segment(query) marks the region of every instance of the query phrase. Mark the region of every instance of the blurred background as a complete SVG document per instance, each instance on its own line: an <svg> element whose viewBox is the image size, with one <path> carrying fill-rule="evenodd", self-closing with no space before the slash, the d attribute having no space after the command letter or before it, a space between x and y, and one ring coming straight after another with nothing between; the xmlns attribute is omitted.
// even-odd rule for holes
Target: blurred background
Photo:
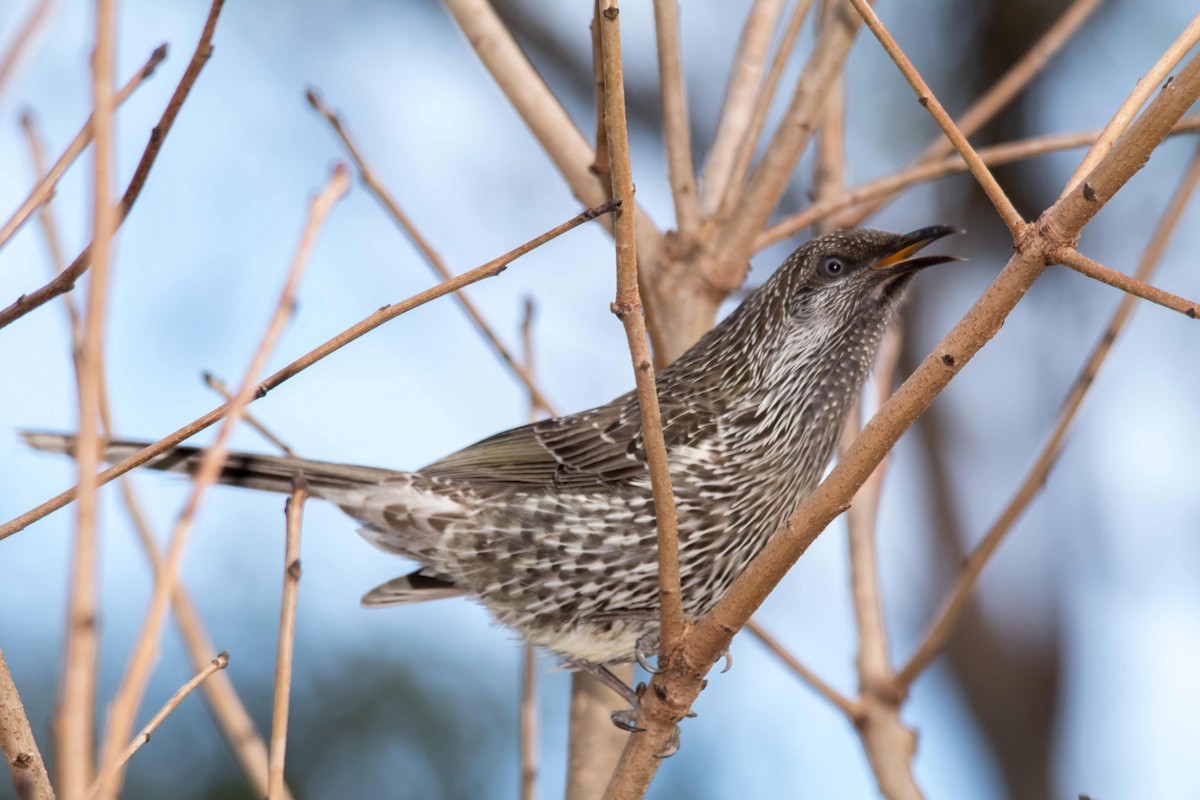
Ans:
<svg viewBox="0 0 1200 800"><path fill-rule="evenodd" d="M106 363L117 433L154 440L214 406L202 370L237 382L266 323L301 227L307 201L341 151L302 97L311 84L339 111L387 185L456 272L486 261L576 213L578 205L438 2L261 0L229 3L216 30L215 49L116 245ZM1200 373L1195 322L1157 307L1144 307L1117 345L1045 490L1000 550L947 651L917 683L903 716L920 733L915 777L931 797L1200 797L1192 745L1200 701L1200 464ZM306 517L288 768L297 797L515 798L519 646L475 605L459 600L371 612L358 608L360 594L408 568L365 544L337 509L311 502ZM1022 479L1081 363L1120 298L1117 292L1057 267L1040 280L1000 333L899 445L884 493L880 534L883 595L895 659L906 657L966 554ZM292 380L252 408L302 455L411 470L527 417L527 396L448 299L394 321ZM714 677L683 728L683 750L662 768L650 797L872 797L877 789L852 726L748 636L737 638L733 671ZM534 298L537 370L547 394L566 412L604 403L633 384L621 327L607 309L613 293L612 242L595 224L573 231L468 292L514 347L525 296ZM261 729L269 728L283 536L282 498L220 488L204 504L183 575L218 647L231 652L230 675ZM1013 106L974 139L977 144L1100 127L1196 11L1189 0L1109 0ZM433 284L428 268L367 193L357 186L333 214L301 287L298 314L274 356L271 371L376 309ZM71 461L24 450L17 430L76 428L76 402L65 313L53 303L0 332L0 514L6 521L75 482ZM1032 43L1067 5L1060 0L881 0L877 9L952 114L962 110ZM43 746L59 680L73 514L66 510L0 543L0 643ZM36 115L55 157L90 112L91 3L63 0L0 97L0 214L18 206L35 177L17 121L25 109ZM968 229L952 246L970 262L923 276L907 309L907 364L916 363L967 308L1011 253L1006 231L970 178L956 177L910 191L871 224L900 231L943 222ZM836 523L803 558L758 617L805 662L846 694L854 694L854 636L844 532ZM857 184L904 167L938 131L874 39L864 31L848 61L848 183ZM163 40L171 58L118 113L118 184L122 187L195 44L208 3L129 0L120 4L117 81L123 82ZM130 763L127 797L252 797L198 696L189 699ZM499 11L584 132L594 130L588 4L496 0ZM150 592L150 573L113 486L102 495L102 704L118 682ZM673 224L663 153L650 3L627 3L622 15L637 196L662 228ZM1195 143L1191 136L1170 139L1085 232L1081 249L1107 265L1130 273ZM706 154L747 3L683 3L681 25L695 149ZM568 676L541 659L542 793L560 795L564 777ZM999 180L1028 218L1053 201L1083 152L1072 151L997 170ZM29 224L0 254L0 303L46 282L48 257L37 224ZM1200 295L1198 212L1189 210L1153 283L1190 298ZM90 155L61 181L55 205L70 256L90 238ZM166 536L189 487L177 477L134 476L159 536ZM168 629L141 720L193 673L174 631ZM758 284L804 236L758 254L749 283ZM0 3L0 43L9 41L32 2ZM806 205L811 173L805 159L782 207ZM270 446L243 425L234 446L270 452ZM797 74L812 40L807 27L783 85Z"/></svg>

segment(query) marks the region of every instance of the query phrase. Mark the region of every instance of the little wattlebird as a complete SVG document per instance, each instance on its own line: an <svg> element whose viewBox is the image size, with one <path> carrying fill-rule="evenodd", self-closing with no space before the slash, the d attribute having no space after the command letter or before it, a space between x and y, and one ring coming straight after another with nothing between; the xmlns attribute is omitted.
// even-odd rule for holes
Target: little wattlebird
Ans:
<svg viewBox="0 0 1200 800"><path fill-rule="evenodd" d="M505 626L596 675L632 701L631 692L604 667L637 659L657 637L659 589L655 516L636 394L630 393L596 408L499 433L413 473L265 455L231 453L219 478L223 483L271 491L290 492L294 475L303 475L312 495L329 500L363 524L362 534L377 547L416 562L420 568L367 593L363 605L386 606L459 595L475 597ZM678 516L679 566L684 613L693 619L707 612L818 482L833 453L847 415L872 365L882 336L913 276L922 268L956 259L946 256L914 256L925 246L955 230L938 225L903 235L870 230L843 231L818 238L797 249L742 305L657 376L657 388ZM156 469L193 472L203 451L180 446L145 465ZM70 451L72 437L30 432L30 445L45 450ZM105 457L116 461L146 446L141 443L112 441Z"/></svg>

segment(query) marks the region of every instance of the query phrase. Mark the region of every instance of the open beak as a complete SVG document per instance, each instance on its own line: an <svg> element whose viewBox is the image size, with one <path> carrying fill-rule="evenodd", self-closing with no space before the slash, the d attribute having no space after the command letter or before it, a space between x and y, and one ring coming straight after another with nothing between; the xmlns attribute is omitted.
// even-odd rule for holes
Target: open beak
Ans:
<svg viewBox="0 0 1200 800"><path fill-rule="evenodd" d="M913 271L938 264L964 260L955 256L943 255L935 255L912 258L915 254L931 243L949 234L962 233L959 229L946 226L931 226L904 235L895 249L881 258L872 265L872 269L895 271Z"/></svg>

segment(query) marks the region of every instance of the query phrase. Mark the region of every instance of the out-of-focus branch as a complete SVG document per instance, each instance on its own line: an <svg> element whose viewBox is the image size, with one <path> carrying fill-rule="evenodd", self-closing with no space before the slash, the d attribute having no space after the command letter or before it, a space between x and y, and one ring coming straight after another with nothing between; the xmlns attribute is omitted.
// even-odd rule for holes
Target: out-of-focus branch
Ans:
<svg viewBox="0 0 1200 800"><path fill-rule="evenodd" d="M36 209L51 197L61 177L92 140L93 136L93 120L91 115L48 172L40 168L36 171L39 178L27 197L0 229L0 248L20 229ZM168 51L167 44L157 47L147 61L113 97L114 109L119 108L131 94L153 75L159 65L165 60ZM23 116L23 126L28 116L27 111Z"/></svg>
<svg viewBox="0 0 1200 800"><path fill-rule="evenodd" d="M301 574L300 546L304 503L308 496L307 483L301 475L293 477L293 490L285 505L286 537L282 595L274 685L274 695L270 743L267 800L282 800L284 791L284 774L295 634L296 612Z"/></svg>
<svg viewBox="0 0 1200 800"><path fill-rule="evenodd" d="M223 650L202 670L178 690L151 719L114 761L104 766L95 782L91 786L88 797L98 797L102 781L106 780L120 770L139 749L150 741L152 735L167 717L181 704L183 700L215 673L226 668L229 661L229 654Z"/></svg>
<svg viewBox="0 0 1200 800"><path fill-rule="evenodd" d="M256 386L253 399L264 397L267 393L327 356L383 324L417 307L475 282L500 274L514 260L560 235L617 207L617 201L611 201L599 207L587 210L505 254L478 267L396 304L385 306L271 375ZM102 485L158 456L230 414L231 404L224 404L98 474L98 481ZM0 526L0 541L18 532L29 525L73 501L77 493L77 487L73 487Z"/></svg>
<svg viewBox="0 0 1200 800"><path fill-rule="evenodd" d="M113 76L116 40L115 0L98 0L96 7L92 71L93 128L95 137L92 189L93 242L91 248L94 267L88 289L77 375L79 428L74 451L79 477L76 530L68 591L68 612L60 702L56 723L59 788L65 800L80 800L93 780L96 698L99 663L97 522L99 514L97 468L100 463L103 445L99 428L103 379L104 332L107 311L111 246L117 223L112 195L113 137Z"/></svg>
<svg viewBox="0 0 1200 800"><path fill-rule="evenodd" d="M699 224L698 200L686 97L686 86L682 71L677 0L654 0L654 10L660 87L663 115L663 130L667 155L669 180L672 190L678 231L685 236L694 235Z"/></svg>
<svg viewBox="0 0 1200 800"><path fill-rule="evenodd" d="M1023 512L1042 489L1062 450L1066 438L1086 396L1115 342L1137 307L1133 294L1123 298L1069 390L1050 435L1030 470L1005 508L967 559L962 570L936 615L903 668L895 676L895 692L903 694L943 648L964 610L984 567ZM1200 181L1200 148L1198 148L1156 227L1140 261L1136 274L1137 280L1149 280L1156 270L1187 205Z"/></svg>
<svg viewBox="0 0 1200 800"><path fill-rule="evenodd" d="M1130 125L1140 109L1193 47L1200 41L1200 13L1191 20L1182 33L1168 48L1147 74L1139 79L1134 89L1105 127L1104 131L1081 161L1063 191L1061 197L1066 197L1100 161L1112 148L1114 144Z"/></svg>
<svg viewBox="0 0 1200 800"><path fill-rule="evenodd" d="M861 718L861 710L857 703L841 694L800 661L760 624L752 618L746 625L745 629L760 641L802 680L854 722Z"/></svg>
<svg viewBox="0 0 1200 800"><path fill-rule="evenodd" d="M967 171L967 163L956 154L940 160L915 165L895 174L869 182L827 200L819 201L771 226L760 234L755 243L756 251L783 240L809 226L847 208L891 195L916 184ZM1099 137L1100 131L1055 134L1016 141L979 149L977 153L987 166L998 166L1049 153L1088 145ZM1190 117L1177 123L1171 130L1169 136L1200 131L1200 117ZM856 210L851 217L840 217L833 227L858 224L859 216Z"/></svg>
<svg viewBox="0 0 1200 800"><path fill-rule="evenodd" d="M163 567L157 575L146 616L128 663L125 675L111 704L103 749L105 763L110 761L129 736L155 660L168 603L176 588L184 554L201 500L220 472L227 454L227 444L243 409L256 393L257 379L293 314L300 278L326 219L349 187L348 170L338 163L327 183L313 199L297 249L274 311L232 402L227 405L228 415L210 448L205 451L189 495L169 543ZM102 781L101 797L115 797L119 790L122 773L119 769Z"/></svg>
<svg viewBox="0 0 1200 800"><path fill-rule="evenodd" d="M9 80L14 73L16 65L28 51L40 29L48 19L55 0L40 0L30 9L28 14L18 28L11 42L0 57L0 96L2 96Z"/></svg>
<svg viewBox="0 0 1200 800"><path fill-rule="evenodd" d="M196 49L157 125L152 129L148 143L117 208L116 228L120 227L142 191L167 135L201 71L211 55L211 41L224 0L213 0ZM59 295L72 289L80 276L90 267L92 262L91 245L88 245L54 281L27 295L23 295L8 307L0 311L0 329Z"/></svg>
<svg viewBox="0 0 1200 800"><path fill-rule="evenodd" d="M1065 45L1104 0L1076 0L1038 40L991 88L978 98L956 123L965 136L969 137L979 130L1014 99ZM886 202L896 195L890 191L867 206L848 213L837 220L836 227L855 227L877 211ZM955 150L952 142L944 136L938 136L908 169L935 161ZM980 149L980 155L984 158L984 151Z"/></svg>
<svg viewBox="0 0 1200 800"><path fill-rule="evenodd" d="M605 81L605 115L612 161L613 196L622 202L615 219L617 271L617 292L612 309L623 325L631 354L641 417L642 437L651 480L657 530L659 573L660 630L661 652L665 661L679 644L684 632L678 553L677 516L657 395L654 369L649 350L638 286L638 258L632 210L634 193L625 110L624 87L619 18L618 0L601 0L600 22Z"/></svg>
<svg viewBox="0 0 1200 800"><path fill-rule="evenodd" d="M18 797L22 800L54 800L55 795L45 766L16 687L0 650L0 749L8 766Z"/></svg>
<svg viewBox="0 0 1200 800"><path fill-rule="evenodd" d="M536 647L527 644L523 647L520 685L519 732L520 800L536 800L539 750L538 743L538 668ZM530 377L534 375L533 323L535 314L535 305L531 296L524 299L521 328L522 354L522 365ZM529 422L536 422L543 408L531 391L529 401Z"/></svg>
<svg viewBox="0 0 1200 800"><path fill-rule="evenodd" d="M243 421L286 455L291 456L295 455L292 449L255 416L246 409L242 414ZM207 386L215 391L228 402L232 402L234 398L233 393L222 379L210 372L204 371L201 376Z"/></svg>
<svg viewBox="0 0 1200 800"><path fill-rule="evenodd" d="M730 190L737 153L751 126L755 107L759 94L759 84L777 22L784 6L784 0L756 0L746 18L730 73L714 139L703 172L702 187L702 211L705 216L711 216L718 211L723 198Z"/></svg>
<svg viewBox="0 0 1200 800"><path fill-rule="evenodd" d="M1062 249L1053 253L1053 259L1088 277L1119 289L1129 294L1183 314L1194 319L1200 314L1200 306L1193 302L1147 284L1142 281L1106 267L1085 256L1073 249Z"/></svg>
<svg viewBox="0 0 1200 800"><path fill-rule="evenodd" d="M887 30L866 0L848 0L860 14L866 24L893 60L917 95L921 105L926 108L966 163L971 172L1009 229L1014 238L1022 234L1026 224L975 150L932 92L927 84Z"/></svg>

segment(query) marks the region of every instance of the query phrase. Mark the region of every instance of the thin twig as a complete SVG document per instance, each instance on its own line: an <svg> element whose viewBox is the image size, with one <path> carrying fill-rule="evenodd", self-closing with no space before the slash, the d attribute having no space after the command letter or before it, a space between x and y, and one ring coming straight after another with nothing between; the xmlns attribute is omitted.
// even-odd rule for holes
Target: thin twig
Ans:
<svg viewBox="0 0 1200 800"><path fill-rule="evenodd" d="M22 203L0 229L0 248L4 245L21 227L38 207L44 203L52 196L60 178L93 139L93 121L90 115L80 130L49 170L37 169L38 180ZM156 48L145 63L113 97L114 109L119 108L134 91L153 75L159 65L167 58L168 46L164 44Z"/></svg>
<svg viewBox="0 0 1200 800"><path fill-rule="evenodd" d="M31 46L40 28L49 18L49 13L54 5L54 0L39 0L31 9L17 30L12 41L0 57L0 96L2 96L9 80L15 72L15 67Z"/></svg>
<svg viewBox="0 0 1200 800"><path fill-rule="evenodd" d="M730 189L735 161L739 147L746 138L759 94L759 86L777 21L784 7L784 0L756 0L746 18L732 66L713 141L703 172L701 210L705 216L711 216L717 212L722 201Z"/></svg>
<svg viewBox="0 0 1200 800"><path fill-rule="evenodd" d="M107 780L123 767L138 750L150 741L152 735L162 723L182 702L190 694L214 674L228 666L229 658L228 652L222 651L202 670L178 690L133 739L115 761L106 765L88 792L89 798L97 797L101 788L102 781Z"/></svg>
<svg viewBox="0 0 1200 800"><path fill-rule="evenodd" d="M18 692L3 656L0 650L0 747L21 800L54 800L55 796L46 768L35 739Z"/></svg>
<svg viewBox="0 0 1200 800"><path fill-rule="evenodd" d="M117 229L123 223L143 189L164 142L183 104L212 52L211 41L224 0L213 0L196 49L158 123L152 130L147 145L118 206L116 225ZM23 295L8 307L0 311L0 329L57 296L72 289L78 279L91 265L91 246L89 244L55 280L27 295Z"/></svg>
<svg viewBox="0 0 1200 800"><path fill-rule="evenodd" d="M1062 249L1054 252L1051 256L1052 260L1062 264L1088 277L1119 289L1129 294L1183 314L1193 319L1200 315L1200 306L1193 302L1145 283L1102 265L1073 249Z"/></svg>
<svg viewBox="0 0 1200 800"><path fill-rule="evenodd" d="M171 538L163 567L157 576L148 610L121 684L111 704L104 745L106 763L128 737L155 660L168 602L176 587L183 557L196 514L205 492L217 479L227 454L227 443L240 417L240 412L256 393L256 378L263 368L292 315L300 278L325 221L334 206L349 187L348 171L340 163L334 169L328 182L314 198L294 257L277 304L263 336L252 358L233 401L227 404L228 415L210 448L205 451L190 493ZM119 788L121 774L119 770L102 783L102 797L113 797Z"/></svg>
<svg viewBox="0 0 1200 800"><path fill-rule="evenodd" d="M623 203L615 218L617 273L617 293L612 309L623 324L633 364L642 425L642 438L651 480L656 520L659 570L660 640L664 664L681 640L684 630L678 554L677 516L656 389L655 373L649 350L638 287L636 242L634 228L634 193L626 120L618 0L601 0L600 19L605 79L606 117L612 161L613 195Z"/></svg>
<svg viewBox="0 0 1200 800"><path fill-rule="evenodd" d="M93 779L95 737L94 733L99 652L97 572L98 466L101 460L103 445L99 428L103 382L104 335L108 296L111 243L117 225L112 195L113 133L113 71L116 39L115 0L97 0L92 61L92 86L94 143L93 188L93 270L89 284L78 368L79 428L75 451L79 477L76 536L70 575L66 642L64 650L61 699L56 726L59 788L66 800L79 800Z"/></svg>
<svg viewBox="0 0 1200 800"><path fill-rule="evenodd" d="M984 567L1026 508L1042 489L1063 448L1067 436L1087 394L1091 388L1112 347L1137 307L1134 295L1125 295L1089 355L1065 398L1051 433L1026 476L1004 509L968 558L938 611L905 664L894 676L895 692L903 695L944 647L952 630L963 612ZM1137 280L1149 280L1157 270L1169 242L1200 180L1200 147L1198 147L1189 166L1161 217L1141 258L1136 274Z"/></svg>
<svg viewBox="0 0 1200 800"><path fill-rule="evenodd" d="M453 277L444 260L417 228L366 161L346 130L343 122L322 100L318 92L310 88L306 93L307 101L331 127L357 168L362 182L400 227L428 264L443 281ZM484 319L474 304L464 292L454 292L454 298L479 332L509 369L539 401L544 407L550 404L527 372L518 362L490 325Z"/></svg>
<svg viewBox="0 0 1200 800"><path fill-rule="evenodd" d="M759 89L748 127L738 147L728 183L716 215L719 220L728 217L733 210L744 188L744 182L750 167L779 83L811 5L812 0L797 0L786 26L767 73Z"/></svg>
<svg viewBox="0 0 1200 800"><path fill-rule="evenodd" d="M783 240L809 226L847 208L889 196L914 185L967 171L968 167L960 155L955 154L943 159L916 165L894 174L864 184L828 200L818 202L784 219L763 231L755 241L755 249L759 250ZM1086 146L1098 138L1100 131L1057 134L1020 140L979 149L978 156L989 166L997 166L1062 150ZM1200 131L1200 117L1194 116L1180 121L1170 131L1171 136ZM853 225L858 216L856 211L853 217L840 217L835 227L843 227L849 219Z"/></svg>
<svg viewBox="0 0 1200 800"><path fill-rule="evenodd" d="M945 110L924 80L876 15L866 0L849 0L900 70L915 92L921 105L925 107L966 162L971 172L1015 238L1023 233L1026 223L956 124Z"/></svg>
<svg viewBox="0 0 1200 800"><path fill-rule="evenodd" d="M682 71L679 35L679 10L677 0L654 0L654 10L660 90L662 101L663 133L666 146L668 173L675 209L677 231L686 236L694 235L700 222L695 173L686 98L686 86Z"/></svg>
<svg viewBox="0 0 1200 800"><path fill-rule="evenodd" d="M1117 139L1123 134L1142 107L1193 47L1200 41L1200 13L1191 20L1182 33L1169 47L1146 75L1139 79L1133 90L1106 126L1101 135L1084 157L1067 183L1060 197L1064 197L1077 187L1084 178L1112 148Z"/></svg>
<svg viewBox="0 0 1200 800"><path fill-rule="evenodd" d="M230 749L257 795L266 796L267 751L265 744L228 677L222 674L213 677L202 685L209 708ZM172 607L175 619L194 668L200 672L207 664L214 649L199 614L181 582L172 597ZM154 573L161 569L161 553L130 481L127 476L117 479L123 501ZM52 211L52 203L48 201L40 206L38 213L50 253L53 274L66 267ZM77 372L79 344L82 339L82 323L72 294L60 296L67 310ZM32 117L26 114L21 121L28 140L37 174L44 172L41 142ZM106 391L101 392L101 427L107 437L113 431Z"/></svg>
<svg viewBox="0 0 1200 800"><path fill-rule="evenodd" d="M537 794L538 759L538 671L536 647L526 644L523 648L520 684L519 727L520 800L536 800ZM522 365L531 376L535 374L533 335L533 322L535 314L535 305L532 297L526 297L523 302L522 322L520 327L522 346ZM543 408L531 391L529 399L529 422L536 422Z"/></svg>
<svg viewBox="0 0 1200 800"><path fill-rule="evenodd" d="M244 422L288 456L295 456L294 451L281 439L269 429L255 416L247 410L242 412L242 418ZM206 371L202 373L202 378L206 385L218 393L228 402L232 402L235 396L222 379L210 372Z"/></svg>
<svg viewBox="0 0 1200 800"><path fill-rule="evenodd" d="M611 162L608 145L605 118L604 82L602 52L600 37L600 27L598 17L600 9L598 0L593 0L593 18L589 26L592 50L593 94L596 119L594 157L590 169L600 180L605 192L611 198Z"/></svg>
<svg viewBox="0 0 1200 800"><path fill-rule="evenodd" d="M451 280L438 285L396 304L385 306L281 369L256 385L254 399L260 399L270 391L327 356L383 324L417 307L470 284L500 274L514 260L558 236L619 206L618 201L611 201L599 207L587 210L505 254ZM102 485L160 455L223 418L230 412L230 404L224 404L100 473L96 479ZM0 541L73 501L77 493L77 487L73 487L0 526Z"/></svg>
<svg viewBox="0 0 1200 800"><path fill-rule="evenodd" d="M832 687L801 662L776 639L756 620L751 619L747 624L745 629L759 640L804 682L808 684L818 693L853 721L859 718L861 711L856 702L844 696Z"/></svg>
<svg viewBox="0 0 1200 800"><path fill-rule="evenodd" d="M1075 0L1025 54L1015 63L955 121L964 136L970 137L1007 106L1065 45L1104 0ZM835 224L839 228L857 227L896 194L889 193L876 199L870 204L840 217ZM952 141L939 135L911 165L910 169L939 159L955 150ZM984 151L980 150L980 155L988 164Z"/></svg>
<svg viewBox="0 0 1200 800"><path fill-rule="evenodd" d="M286 538L282 596L276 661L267 794L268 800L283 800L284 774L295 634L296 612L301 574L300 552L303 506L308 496L307 481L300 475L293 477L293 491L285 506Z"/></svg>

